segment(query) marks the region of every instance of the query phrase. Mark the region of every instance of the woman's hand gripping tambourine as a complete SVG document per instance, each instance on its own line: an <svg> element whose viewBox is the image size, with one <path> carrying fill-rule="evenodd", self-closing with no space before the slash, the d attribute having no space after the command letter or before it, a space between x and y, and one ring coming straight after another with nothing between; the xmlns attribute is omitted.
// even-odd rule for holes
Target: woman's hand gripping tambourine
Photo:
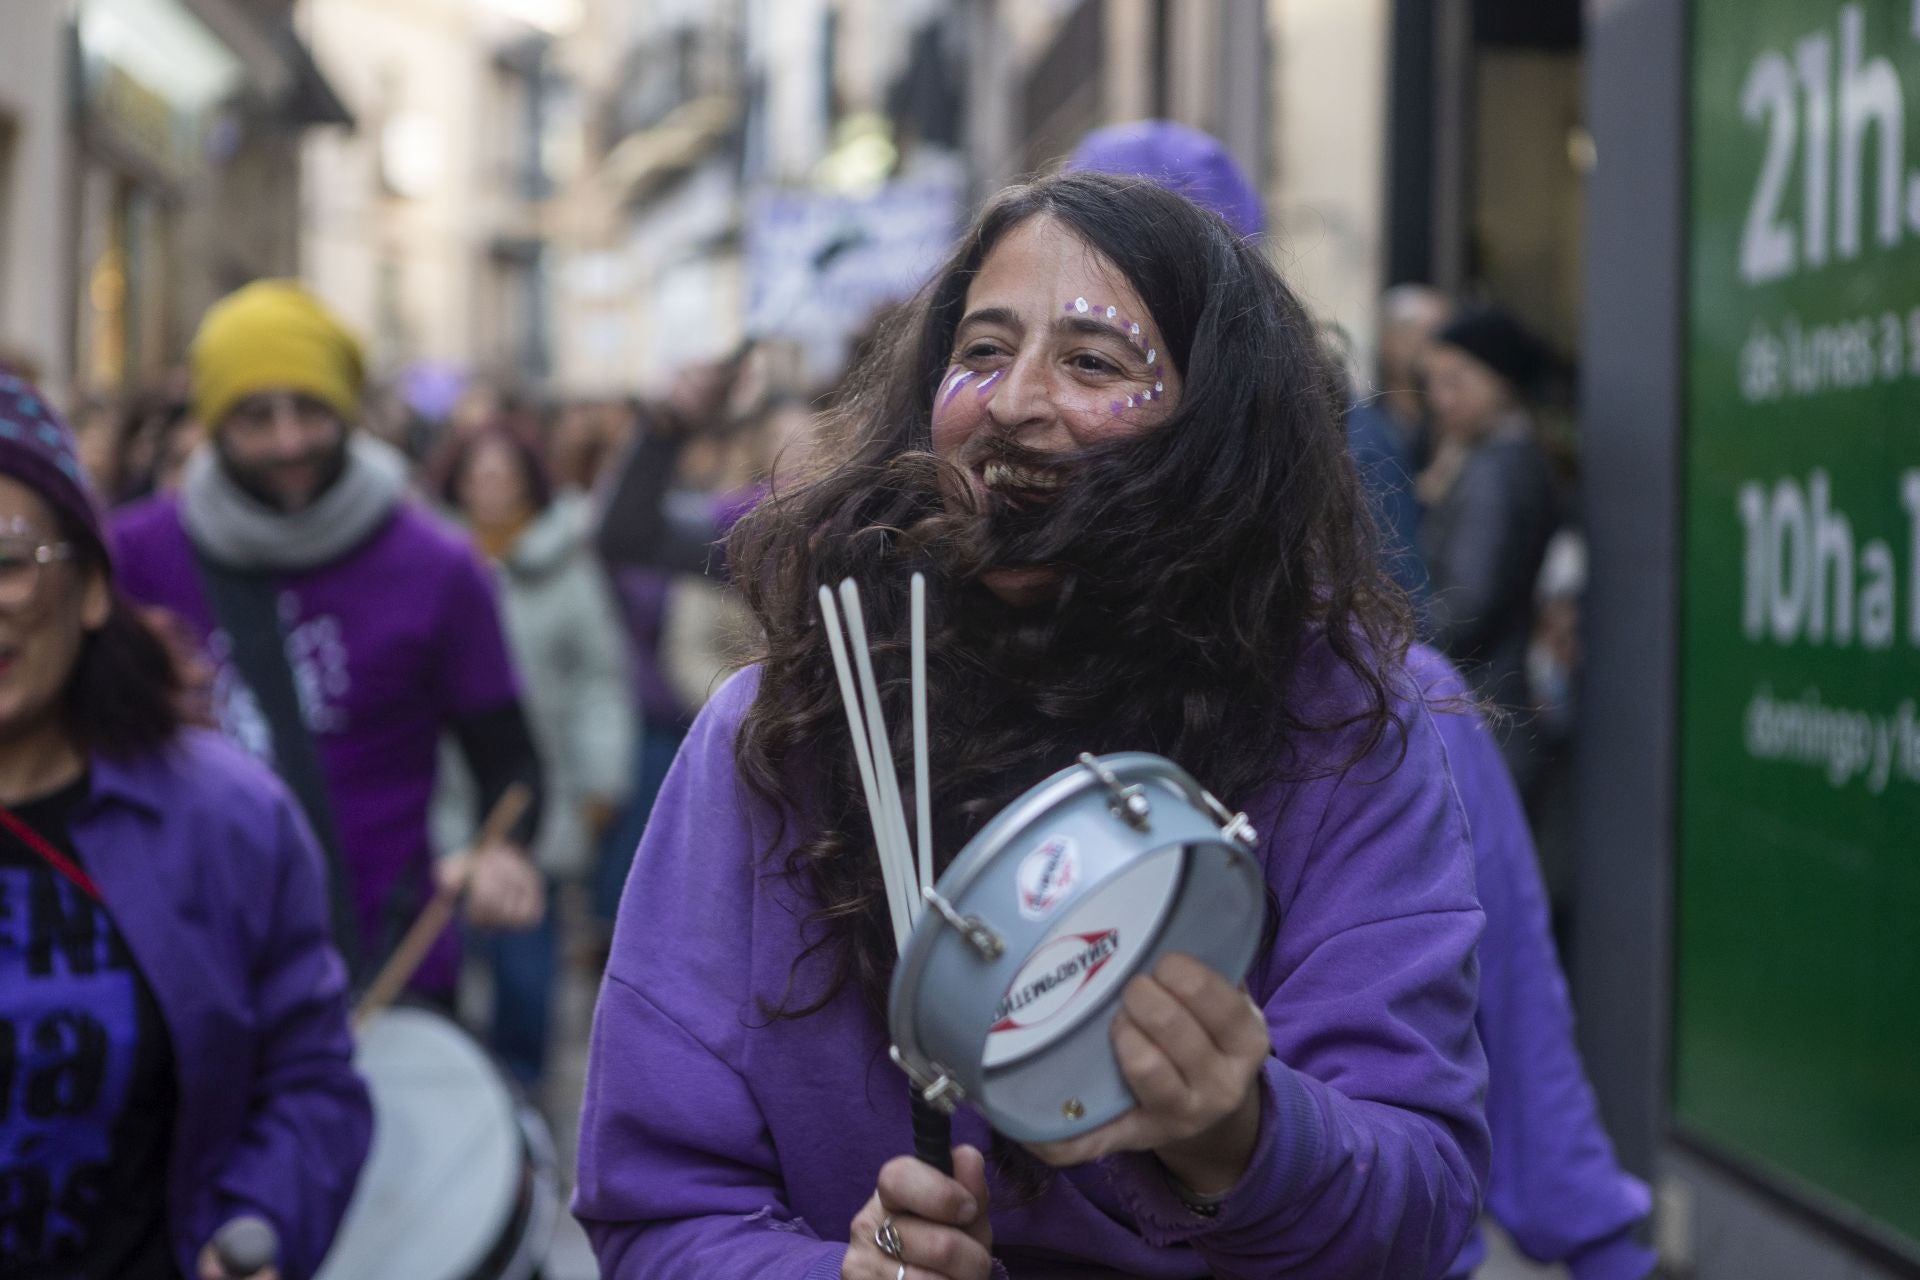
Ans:
<svg viewBox="0 0 1920 1280"><path fill-rule="evenodd" d="M1177 952L1163 956L1150 974L1139 974L1127 983L1109 1028L1115 1060L1137 1105L1108 1123L1078 1137L1028 1146L1044 1162L1066 1168L1122 1151L1154 1152L1182 1186L1201 1198L1230 1191L1245 1170L1258 1140L1260 1118L1260 1073L1273 1048L1265 1017L1246 993L1194 958Z"/></svg>

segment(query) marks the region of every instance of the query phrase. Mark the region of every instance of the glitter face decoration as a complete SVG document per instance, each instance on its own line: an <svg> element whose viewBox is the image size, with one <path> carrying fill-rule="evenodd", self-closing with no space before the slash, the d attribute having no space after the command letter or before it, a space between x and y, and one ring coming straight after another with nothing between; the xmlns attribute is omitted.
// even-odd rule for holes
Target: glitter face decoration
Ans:
<svg viewBox="0 0 1920 1280"><path fill-rule="evenodd" d="M1086 316L1102 317L1113 323L1117 331L1122 332L1132 346L1144 355L1146 363L1152 368L1153 384L1150 389L1129 394L1124 400L1109 401L1109 413L1116 416L1165 396L1165 367L1158 362L1158 350L1145 344L1141 324L1123 314L1117 306L1090 302L1084 297L1077 297L1063 306L1064 313Z"/></svg>

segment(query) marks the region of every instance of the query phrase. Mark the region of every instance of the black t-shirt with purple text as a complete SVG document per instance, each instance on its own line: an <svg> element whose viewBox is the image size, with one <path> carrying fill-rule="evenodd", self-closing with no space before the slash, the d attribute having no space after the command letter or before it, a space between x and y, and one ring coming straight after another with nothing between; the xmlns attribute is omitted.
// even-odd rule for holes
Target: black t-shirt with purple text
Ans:
<svg viewBox="0 0 1920 1280"><path fill-rule="evenodd" d="M4 825L0 825L0 1275L19 1280L180 1280L167 1241L164 1196L175 1099L173 1054L158 1004L108 912ZM84 777L56 793L13 807L13 816L82 868L69 832L69 819L89 791Z"/></svg>

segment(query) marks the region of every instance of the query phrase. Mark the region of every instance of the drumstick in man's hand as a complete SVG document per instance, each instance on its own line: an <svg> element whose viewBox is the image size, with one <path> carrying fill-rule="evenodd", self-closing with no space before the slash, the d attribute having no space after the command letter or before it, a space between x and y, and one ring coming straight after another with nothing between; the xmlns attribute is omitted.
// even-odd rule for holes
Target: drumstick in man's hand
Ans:
<svg viewBox="0 0 1920 1280"><path fill-rule="evenodd" d="M451 884L443 884L421 913L367 989L353 1013L353 1027L357 1033L400 994L451 920L467 884L464 876ZM525 812L533 796L525 783L515 782L496 801L471 849L484 849L502 841Z"/></svg>

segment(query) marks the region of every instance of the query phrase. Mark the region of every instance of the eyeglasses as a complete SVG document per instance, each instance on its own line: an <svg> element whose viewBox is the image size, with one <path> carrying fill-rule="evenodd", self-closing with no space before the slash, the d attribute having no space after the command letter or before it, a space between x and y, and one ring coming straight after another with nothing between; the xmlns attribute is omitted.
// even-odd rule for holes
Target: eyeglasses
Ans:
<svg viewBox="0 0 1920 1280"><path fill-rule="evenodd" d="M0 538L0 610L17 610L31 603L38 593L45 565L72 559L75 548L71 542L37 543L16 539Z"/></svg>

